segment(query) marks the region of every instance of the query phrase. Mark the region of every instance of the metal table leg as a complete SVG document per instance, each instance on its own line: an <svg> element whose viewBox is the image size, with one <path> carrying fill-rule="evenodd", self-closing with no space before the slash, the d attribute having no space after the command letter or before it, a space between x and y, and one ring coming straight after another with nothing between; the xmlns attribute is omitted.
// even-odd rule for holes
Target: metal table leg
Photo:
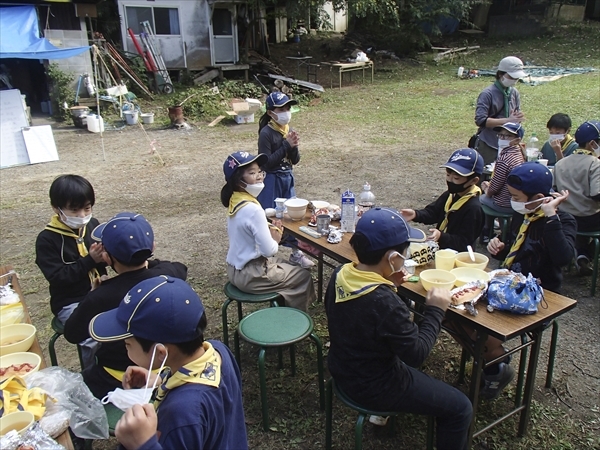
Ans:
<svg viewBox="0 0 600 450"><path fill-rule="evenodd" d="M485 343L488 337L487 333L477 331L477 336L474 349L474 355L469 394L469 397L472 403L473 415L468 437L468 448L471 448L473 436L475 431L477 410L479 396L479 392L484 363L483 358L483 351Z"/></svg>
<svg viewBox="0 0 600 450"><path fill-rule="evenodd" d="M524 408L521 413L518 432L518 436L521 437L527 433L528 424L530 417L530 409L532 397L535 386L535 378L537 366L541 345L543 329L541 326L540 329L532 331L531 338L535 341L531 348L531 353L529 358L529 362L525 384L524 397L523 402Z"/></svg>

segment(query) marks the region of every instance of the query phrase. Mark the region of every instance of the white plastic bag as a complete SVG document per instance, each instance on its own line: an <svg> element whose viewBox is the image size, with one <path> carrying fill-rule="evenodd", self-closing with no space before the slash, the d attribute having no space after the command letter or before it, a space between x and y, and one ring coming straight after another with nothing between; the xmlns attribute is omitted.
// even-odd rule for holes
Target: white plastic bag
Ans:
<svg viewBox="0 0 600 450"><path fill-rule="evenodd" d="M369 60L369 59L365 53L361 51L360 50L357 54L356 58L356 62L368 62Z"/></svg>
<svg viewBox="0 0 600 450"><path fill-rule="evenodd" d="M39 387L43 389L57 401L56 405L70 412L69 425L75 436L84 439L107 439L109 436L107 416L99 399L95 398L85 384L81 375L56 366L52 366L28 375L27 382L28 388Z"/></svg>

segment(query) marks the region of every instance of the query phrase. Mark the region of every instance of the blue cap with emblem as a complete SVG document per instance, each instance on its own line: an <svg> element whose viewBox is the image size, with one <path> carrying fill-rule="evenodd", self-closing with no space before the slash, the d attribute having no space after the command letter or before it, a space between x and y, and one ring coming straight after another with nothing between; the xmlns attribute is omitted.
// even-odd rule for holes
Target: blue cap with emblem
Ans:
<svg viewBox="0 0 600 450"><path fill-rule="evenodd" d="M268 95L266 101L266 106L269 111L275 108L279 108L283 107L287 105L296 105L298 102L285 94L281 92L273 92Z"/></svg>
<svg viewBox="0 0 600 450"><path fill-rule="evenodd" d="M357 223L355 233L359 233L366 237L369 242L369 251L374 251L392 248L404 243L408 241L413 242L422 242L426 240L426 236L424 232L418 229L410 227L399 212L393 209L377 207L366 211Z"/></svg>
<svg viewBox="0 0 600 450"><path fill-rule="evenodd" d="M174 344L188 342L198 337L197 327L204 312L204 308L200 298L187 282L178 278L162 275L142 281L132 288L123 299L118 308L96 315L89 324L90 337L100 342L107 342L121 340L135 336L155 342L170 343Z"/></svg>
<svg viewBox="0 0 600 450"><path fill-rule="evenodd" d="M261 153L257 155L254 155L244 151L239 151L230 154L227 158L223 164L223 170L225 177L226 181L229 181L231 177L235 172L238 168L243 167L255 162L261 167L268 162L268 155Z"/></svg>
<svg viewBox="0 0 600 450"><path fill-rule="evenodd" d="M547 196L551 191L553 183L553 176L547 167L537 162L525 162L512 169L507 179L507 185L531 196L540 193Z"/></svg>
<svg viewBox="0 0 600 450"><path fill-rule="evenodd" d="M483 172L484 166L484 162L483 158L476 150L468 148L455 150L446 163L439 167L444 167L452 170L462 176L469 176L474 174L481 175Z"/></svg>
<svg viewBox="0 0 600 450"><path fill-rule="evenodd" d="M144 216L130 212L123 212L116 215L108 221L99 225L93 230L91 235L92 239L101 242L107 252L121 263L128 264L133 263L140 264L151 256L154 248L154 236L152 228Z"/></svg>

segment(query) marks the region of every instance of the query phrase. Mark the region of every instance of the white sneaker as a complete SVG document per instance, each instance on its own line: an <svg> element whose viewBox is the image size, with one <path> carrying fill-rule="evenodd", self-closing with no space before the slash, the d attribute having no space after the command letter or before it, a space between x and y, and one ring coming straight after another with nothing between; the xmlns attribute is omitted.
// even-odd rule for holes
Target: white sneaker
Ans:
<svg viewBox="0 0 600 450"><path fill-rule="evenodd" d="M300 266L305 269L309 269L313 267L315 263L301 251L298 250L292 253L289 258L290 263Z"/></svg>
<svg viewBox="0 0 600 450"><path fill-rule="evenodd" d="M369 422L370 422L375 425L380 426L384 426L386 425L389 418L390 417L385 417L373 415L369 416Z"/></svg>

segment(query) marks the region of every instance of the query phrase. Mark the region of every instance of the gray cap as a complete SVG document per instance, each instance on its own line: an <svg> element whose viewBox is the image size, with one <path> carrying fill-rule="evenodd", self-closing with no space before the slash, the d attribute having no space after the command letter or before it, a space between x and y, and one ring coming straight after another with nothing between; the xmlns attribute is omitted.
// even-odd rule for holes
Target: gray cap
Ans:
<svg viewBox="0 0 600 450"><path fill-rule="evenodd" d="M523 78L529 75L523 71L523 62L518 58L513 56L509 56L502 59L499 64L498 71L506 72L513 78L518 79Z"/></svg>

